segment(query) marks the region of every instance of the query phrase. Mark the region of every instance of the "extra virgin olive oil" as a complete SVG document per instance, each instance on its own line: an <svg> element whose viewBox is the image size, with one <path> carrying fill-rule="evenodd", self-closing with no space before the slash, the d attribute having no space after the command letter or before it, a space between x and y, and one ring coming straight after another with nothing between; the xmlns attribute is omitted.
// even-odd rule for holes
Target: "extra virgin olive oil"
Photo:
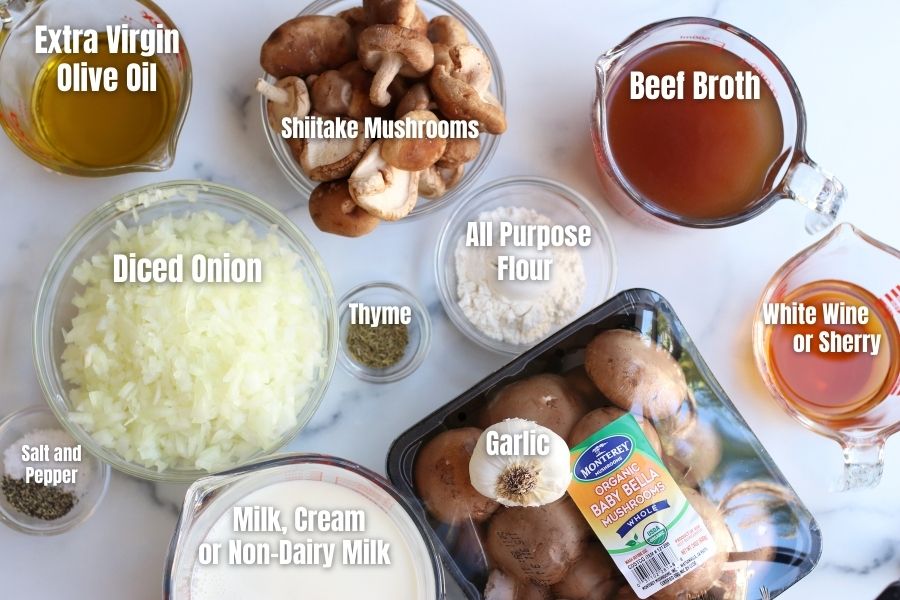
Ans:
<svg viewBox="0 0 900 600"><path fill-rule="evenodd" d="M50 58L39 71L34 88L32 107L39 134L60 160L91 168L109 168L139 162L158 146L171 127L177 113L173 84L159 58L155 56L147 57L138 54L110 53L106 35L100 37L97 53L61 53ZM118 74L118 85L114 91L60 91L57 81L58 68L65 63L75 66L85 62L89 68L114 67ZM126 82L128 66L137 63L147 63L155 66L156 91L129 91Z"/></svg>

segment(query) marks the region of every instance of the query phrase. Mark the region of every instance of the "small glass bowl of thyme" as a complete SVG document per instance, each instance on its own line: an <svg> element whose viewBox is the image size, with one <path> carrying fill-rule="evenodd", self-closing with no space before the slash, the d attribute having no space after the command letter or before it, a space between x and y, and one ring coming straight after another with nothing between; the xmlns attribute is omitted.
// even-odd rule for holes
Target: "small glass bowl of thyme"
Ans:
<svg viewBox="0 0 900 600"><path fill-rule="evenodd" d="M352 288L340 299L338 313L339 317L340 345L339 362L346 370L359 379L374 383L387 383L399 380L414 372L422 363L429 349L431 341L431 322L429 314L421 303L411 292L396 284L383 282L372 282Z"/></svg>
<svg viewBox="0 0 900 600"><path fill-rule="evenodd" d="M110 477L110 467L80 446L64 429L50 410L44 406L34 406L13 413L0 420L0 521L21 532L36 535L55 535L70 530L90 517L106 493Z"/></svg>

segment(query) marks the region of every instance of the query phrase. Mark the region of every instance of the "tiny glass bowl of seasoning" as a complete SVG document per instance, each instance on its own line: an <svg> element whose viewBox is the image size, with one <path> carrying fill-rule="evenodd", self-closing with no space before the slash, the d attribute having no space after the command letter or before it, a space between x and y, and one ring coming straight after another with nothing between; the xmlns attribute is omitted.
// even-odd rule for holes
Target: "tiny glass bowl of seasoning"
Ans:
<svg viewBox="0 0 900 600"><path fill-rule="evenodd" d="M48 408L36 405L11 414L0 421L0 521L21 532L36 535L55 535L70 530L90 517L106 493L110 478L110 468L80 445L68 434Z"/></svg>
<svg viewBox="0 0 900 600"><path fill-rule="evenodd" d="M400 380L413 372L420 366L428 352L431 341L431 320L425 308L411 292L396 284L383 282L372 282L355 287L346 293L339 302L340 346L339 362L346 370L359 379L374 383L386 383Z"/></svg>

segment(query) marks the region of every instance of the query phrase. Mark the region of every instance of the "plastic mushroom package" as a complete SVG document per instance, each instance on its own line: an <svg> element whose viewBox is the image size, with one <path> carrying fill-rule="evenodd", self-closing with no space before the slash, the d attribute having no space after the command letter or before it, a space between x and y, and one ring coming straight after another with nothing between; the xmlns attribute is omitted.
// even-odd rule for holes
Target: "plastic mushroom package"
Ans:
<svg viewBox="0 0 900 600"><path fill-rule="evenodd" d="M452 3L368 0L361 5L336 11L336 2L326 1L311 4L302 14L279 25L262 45L260 63L265 73L256 85L262 99L266 133L281 168L299 191L311 194L309 207L313 222L322 231L352 238L368 234L382 221L395 221L432 210L467 186L487 163L495 148L496 136L506 131L502 78L488 38L464 11Z"/></svg>
<svg viewBox="0 0 900 600"><path fill-rule="evenodd" d="M716 381L668 303L653 291L632 289L618 295L511 362L410 429L395 441L388 458L388 475L400 491L416 499L431 526L448 569L470 599L541 599L590 600L639 598L760 600L775 597L811 571L821 552L819 527Z"/></svg>

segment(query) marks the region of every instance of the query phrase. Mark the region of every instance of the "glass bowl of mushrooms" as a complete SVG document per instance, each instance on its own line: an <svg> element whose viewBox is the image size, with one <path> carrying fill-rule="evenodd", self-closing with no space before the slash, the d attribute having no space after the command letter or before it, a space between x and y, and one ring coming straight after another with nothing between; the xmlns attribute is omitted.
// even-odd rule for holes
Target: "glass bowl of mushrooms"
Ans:
<svg viewBox="0 0 900 600"><path fill-rule="evenodd" d="M282 172L299 192L310 197L310 210L314 223L323 231L353 238L372 231L378 223L428 215L466 192L491 160L506 124L503 108L506 99L501 66L487 34L467 12L451 0L366 0L361 7L360 0L317 0L306 7L298 16L280 25L263 44L260 61L264 71L258 85L263 126L269 146ZM396 133L405 121L407 132L416 124L421 140ZM347 136L346 124L353 122L358 131Z"/></svg>

